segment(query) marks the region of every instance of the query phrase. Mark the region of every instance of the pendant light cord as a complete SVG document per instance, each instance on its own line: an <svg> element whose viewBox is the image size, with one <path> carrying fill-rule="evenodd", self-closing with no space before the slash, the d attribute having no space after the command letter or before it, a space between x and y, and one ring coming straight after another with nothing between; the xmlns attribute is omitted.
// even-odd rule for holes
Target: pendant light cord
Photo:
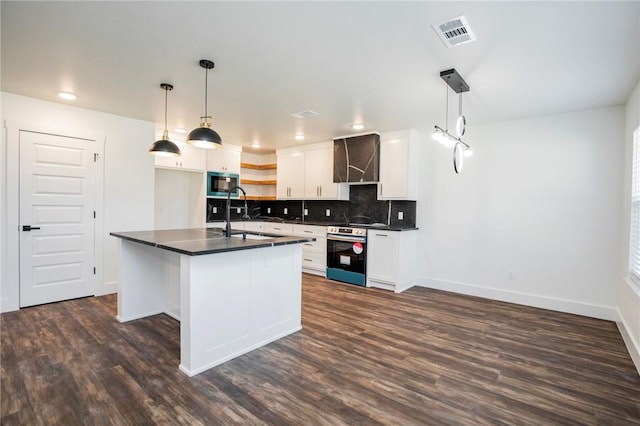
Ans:
<svg viewBox="0 0 640 426"><path fill-rule="evenodd" d="M208 118L207 100L208 86L208 68L206 68L205 75L205 120L207 116Z"/></svg>
<svg viewBox="0 0 640 426"><path fill-rule="evenodd" d="M167 128L167 111L168 93L168 87L165 87L165 113L164 117L165 125L165 133L168 129Z"/></svg>
<svg viewBox="0 0 640 426"><path fill-rule="evenodd" d="M449 106L448 95L448 85L445 85L446 95L446 104L445 123L445 131L449 132L448 131L448 110Z"/></svg>

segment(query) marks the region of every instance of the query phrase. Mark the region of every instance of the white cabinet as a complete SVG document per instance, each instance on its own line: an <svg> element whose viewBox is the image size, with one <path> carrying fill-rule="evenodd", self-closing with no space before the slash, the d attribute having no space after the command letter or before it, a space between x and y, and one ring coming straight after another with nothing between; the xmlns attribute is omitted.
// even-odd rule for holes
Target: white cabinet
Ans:
<svg viewBox="0 0 640 426"><path fill-rule="evenodd" d="M337 200L348 200L349 194L348 184L339 184L333 183L333 141L314 144L280 150L277 153L277 199L314 199Z"/></svg>
<svg viewBox="0 0 640 426"><path fill-rule="evenodd" d="M394 291L399 293L413 286L416 278L416 255L417 231L401 231L369 230L367 237L367 270L366 274L367 286L381 288Z"/></svg>
<svg viewBox="0 0 640 426"><path fill-rule="evenodd" d="M412 130L383 133L380 136L380 180L378 186L378 200L417 200L419 175L418 177L420 135Z"/></svg>
<svg viewBox="0 0 640 426"><path fill-rule="evenodd" d="M293 235L293 224L280 223L264 222L263 223L264 232L279 235Z"/></svg>
<svg viewBox="0 0 640 426"><path fill-rule="evenodd" d="M154 161L154 166L160 168L177 169L189 171L206 171L206 155L203 150L185 144L177 143L181 151L181 155L177 157L167 157L155 156Z"/></svg>
<svg viewBox="0 0 640 426"><path fill-rule="evenodd" d="M209 150L201 150L206 152L207 170L214 171L240 174L241 152L241 147L232 145L225 144L222 148Z"/></svg>
<svg viewBox="0 0 640 426"><path fill-rule="evenodd" d="M304 153L299 151L298 151L277 154L277 188L276 193L278 199L304 199Z"/></svg>
<svg viewBox="0 0 640 426"><path fill-rule="evenodd" d="M296 225L293 225L293 235L305 237L311 237L316 239L316 241L303 243L303 249L302 264L303 272L326 277L326 243L326 227L313 225Z"/></svg>
<svg viewBox="0 0 640 426"><path fill-rule="evenodd" d="M260 222L246 221L248 222L244 222L244 227L243 229L247 231L258 232L263 232L264 230L264 222Z"/></svg>
<svg viewBox="0 0 640 426"><path fill-rule="evenodd" d="M314 199L344 200L348 200L349 196L349 185L344 183L340 184L333 182L333 141L311 145L305 150L304 171L304 197L309 200Z"/></svg>

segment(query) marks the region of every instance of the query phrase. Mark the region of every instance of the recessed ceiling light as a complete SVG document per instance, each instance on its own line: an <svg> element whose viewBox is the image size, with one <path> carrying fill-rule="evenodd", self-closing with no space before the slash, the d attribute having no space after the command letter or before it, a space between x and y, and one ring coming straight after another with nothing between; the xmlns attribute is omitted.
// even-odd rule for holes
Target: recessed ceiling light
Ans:
<svg viewBox="0 0 640 426"><path fill-rule="evenodd" d="M260 146L260 142L258 141L254 141L251 146L254 148L259 148Z"/></svg>
<svg viewBox="0 0 640 426"><path fill-rule="evenodd" d="M304 135L302 134L296 134L294 138L296 139L294 140L300 141L304 140Z"/></svg>
<svg viewBox="0 0 640 426"><path fill-rule="evenodd" d="M66 100L76 100L77 98L78 97L74 94L70 92L67 92L61 91L59 92L58 93L58 97L59 97Z"/></svg>
<svg viewBox="0 0 640 426"><path fill-rule="evenodd" d="M186 133L186 129L181 127L179 127L175 129L175 132L178 133Z"/></svg>
<svg viewBox="0 0 640 426"><path fill-rule="evenodd" d="M353 130L360 130L364 129L364 125L361 123L355 123L351 126Z"/></svg>

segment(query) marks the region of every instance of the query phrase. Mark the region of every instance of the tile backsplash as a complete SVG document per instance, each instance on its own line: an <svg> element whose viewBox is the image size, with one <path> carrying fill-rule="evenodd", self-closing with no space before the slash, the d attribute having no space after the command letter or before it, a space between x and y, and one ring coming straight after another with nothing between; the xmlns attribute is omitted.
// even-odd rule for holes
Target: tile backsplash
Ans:
<svg viewBox="0 0 640 426"><path fill-rule="evenodd" d="M277 201L246 201L251 219L274 217L290 220L302 220L312 222L352 223L380 223L387 224L393 227L415 227L416 215L416 201L391 201L377 200L377 184L363 184L361 185L351 185L349 201L316 200ZM212 198L207 198L207 222L225 220L226 199ZM244 208L244 201L240 199L233 199L231 205L231 220L241 220L242 214L237 212L237 207ZM398 219L398 212L402 212L403 220ZM307 210L307 215L302 214Z"/></svg>

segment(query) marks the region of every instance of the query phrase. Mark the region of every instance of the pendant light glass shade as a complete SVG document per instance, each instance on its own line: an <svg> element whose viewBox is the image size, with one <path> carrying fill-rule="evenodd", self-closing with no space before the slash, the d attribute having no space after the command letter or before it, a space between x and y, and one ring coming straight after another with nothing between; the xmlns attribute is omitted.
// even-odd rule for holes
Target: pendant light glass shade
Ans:
<svg viewBox="0 0 640 426"><path fill-rule="evenodd" d="M193 130L187 135L186 142L189 144L200 148L213 149L222 147L222 140L219 134L211 128L211 116L208 115L207 104L208 80L208 70L214 68L214 64L211 60L202 59L199 63L201 67L205 69L205 115L201 117L200 127Z"/></svg>
<svg viewBox="0 0 640 426"><path fill-rule="evenodd" d="M173 157L180 156L181 152L178 146L174 143L170 141L168 137L167 122L167 101L168 91L172 90L173 86L169 84L163 83L159 86L165 90L165 128L163 132L162 138L153 143L149 150L152 155L166 157Z"/></svg>

